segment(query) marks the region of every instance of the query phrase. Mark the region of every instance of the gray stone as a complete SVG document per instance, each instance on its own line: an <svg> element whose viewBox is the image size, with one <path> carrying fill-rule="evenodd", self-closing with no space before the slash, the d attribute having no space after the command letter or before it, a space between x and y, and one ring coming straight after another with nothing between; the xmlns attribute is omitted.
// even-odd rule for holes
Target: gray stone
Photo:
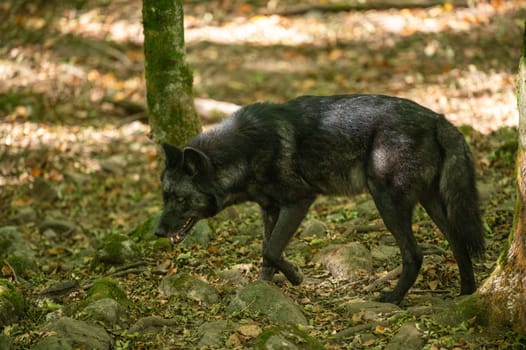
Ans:
<svg viewBox="0 0 526 350"><path fill-rule="evenodd" d="M0 228L0 257L7 261L17 274L24 275L27 271L36 269L36 259L35 252L31 249L31 245L24 238L20 232L14 226L5 226Z"/></svg>
<svg viewBox="0 0 526 350"><path fill-rule="evenodd" d="M95 258L94 263L101 263L113 265L118 265L134 259L138 254L138 248L135 242L127 236L122 234L109 234L100 245Z"/></svg>
<svg viewBox="0 0 526 350"><path fill-rule="evenodd" d="M422 349L424 342L421 335L414 322L409 322L404 324L392 338L385 348L385 350L418 350Z"/></svg>
<svg viewBox="0 0 526 350"><path fill-rule="evenodd" d="M35 222L37 218L37 216L36 212L34 208L30 206L24 206L17 209L16 214L12 217L13 221L19 224L23 224L31 222Z"/></svg>
<svg viewBox="0 0 526 350"><path fill-rule="evenodd" d="M218 320L216 321L207 322L201 325L198 329L198 334L200 335L200 339L198 343L198 348L210 346L220 348L223 344L223 339L225 339L227 334L234 332L237 327L237 324L226 320Z"/></svg>
<svg viewBox="0 0 526 350"><path fill-rule="evenodd" d="M209 243L213 234L212 230L209 224L208 220L204 219L197 222L195 225L186 237L182 244L187 247L190 247L196 244L202 247L206 247Z"/></svg>
<svg viewBox="0 0 526 350"><path fill-rule="evenodd" d="M325 348L319 341L307 334L307 333L296 326L292 325L287 325L283 326L275 326L269 328L259 335L256 341L256 349L261 350L323 350Z"/></svg>
<svg viewBox="0 0 526 350"><path fill-rule="evenodd" d="M169 327L177 324L177 320L171 319L165 319L158 316L147 316L149 317L144 317L138 320L129 330L130 334L138 333L140 334L144 333L155 334L160 332L163 327Z"/></svg>
<svg viewBox="0 0 526 350"><path fill-rule="evenodd" d="M102 327L78 320L66 317L63 317L45 326L43 330L46 332L54 332L58 342L65 340L65 344L69 344L74 348L99 349L110 349L111 339L107 333ZM40 345L39 345L38 349L46 349Z"/></svg>
<svg viewBox="0 0 526 350"><path fill-rule="evenodd" d="M220 278L227 283L229 283L236 287L240 287L248 284L249 280L246 275L250 271L253 266L252 264L238 264L229 269L221 271L219 274Z"/></svg>
<svg viewBox="0 0 526 350"><path fill-rule="evenodd" d="M385 245L380 245L371 250L371 253L372 257L375 261L384 262L389 262L399 254L399 248L397 247Z"/></svg>
<svg viewBox="0 0 526 350"><path fill-rule="evenodd" d="M325 237L327 232L328 228L327 224L319 220L314 219L310 219L312 220L308 220L304 225L304 228L300 236L301 237L303 238L308 237L315 237L320 238Z"/></svg>
<svg viewBox="0 0 526 350"><path fill-rule="evenodd" d="M350 242L352 243L337 245L331 245L321 250L314 258L315 263L319 263L330 272L332 276L339 279L354 280L368 273L372 270L372 259L370 251L362 244L358 242Z"/></svg>
<svg viewBox="0 0 526 350"><path fill-rule="evenodd" d="M108 327L112 327L120 323L126 316L124 307L115 300L110 298L105 298L94 301L86 307L85 307L81 314L83 319L88 320L93 320L101 322Z"/></svg>
<svg viewBox="0 0 526 350"><path fill-rule="evenodd" d="M230 314L242 311L247 312L254 316L262 314L266 316L273 322L284 324L307 324L307 321L300 309L291 299L283 294L279 288L271 285L264 281L255 281L240 289L232 299L226 310Z"/></svg>
<svg viewBox="0 0 526 350"><path fill-rule="evenodd" d="M61 338L56 336L47 336L41 340L34 346L30 349L35 350L74 350L73 344L73 340Z"/></svg>
<svg viewBox="0 0 526 350"><path fill-rule="evenodd" d="M187 273L181 272L174 275L166 277L160 282L160 291L165 297L176 296L191 299L210 304L218 302L219 298L215 289L207 283Z"/></svg>

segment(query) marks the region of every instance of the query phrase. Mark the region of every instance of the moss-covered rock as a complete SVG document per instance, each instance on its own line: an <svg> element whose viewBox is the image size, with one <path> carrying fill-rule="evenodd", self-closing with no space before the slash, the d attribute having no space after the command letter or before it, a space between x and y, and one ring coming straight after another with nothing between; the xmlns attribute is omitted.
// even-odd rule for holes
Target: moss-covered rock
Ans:
<svg viewBox="0 0 526 350"><path fill-rule="evenodd" d="M158 239L155 235L155 230L160 219L161 214L160 212L153 215L140 224L131 232L130 236L137 241L150 241Z"/></svg>
<svg viewBox="0 0 526 350"><path fill-rule="evenodd" d="M227 308L228 313L246 312L254 316L261 315L266 315L271 321L282 324L307 324L307 320L298 306L288 297L283 294L278 288L260 280L251 283L240 289Z"/></svg>
<svg viewBox="0 0 526 350"><path fill-rule="evenodd" d="M0 278L0 327L13 323L17 321L22 318L25 310L25 300L23 296L9 281Z"/></svg>
<svg viewBox="0 0 526 350"><path fill-rule="evenodd" d="M162 280L159 288L162 294L167 297L175 296L192 299L210 304L218 302L219 298L214 288L207 283L187 273L182 272L175 275L166 277Z"/></svg>
<svg viewBox="0 0 526 350"><path fill-rule="evenodd" d="M102 242L98 249L97 254L94 260L94 264L101 263L113 265L123 264L127 261L132 260L139 255L139 250L134 241L127 236L122 234L109 234Z"/></svg>
<svg viewBox="0 0 526 350"><path fill-rule="evenodd" d="M487 323L487 314L484 305L480 303L480 296L476 293L472 295L462 296L447 302L445 302L436 307L434 307L435 311L432 318L438 323L443 325L456 326L468 320L476 320L479 324L486 325Z"/></svg>
<svg viewBox="0 0 526 350"><path fill-rule="evenodd" d="M110 278L101 278L95 281L93 285L89 288L87 292L87 296L84 301L85 305L101 299L109 298L113 299L119 303L120 305L127 306L131 304L125 293L119 286L117 282Z"/></svg>
<svg viewBox="0 0 526 350"><path fill-rule="evenodd" d="M13 226L0 227L0 261L5 260L15 272L19 275L25 276L36 270L36 259L35 254L26 240L22 236L20 232Z"/></svg>
<svg viewBox="0 0 526 350"><path fill-rule="evenodd" d="M319 341L297 326L293 325L288 325L286 326L274 326L266 330L258 336L256 346L255 348L259 350L296 350L294 349L303 350L323 350L325 348Z"/></svg>
<svg viewBox="0 0 526 350"><path fill-rule="evenodd" d="M33 349L45 350L50 349L99 349L101 350L110 349L111 339L107 332L100 326L94 325L86 322L64 317L48 324L44 328L44 332L50 335L38 343Z"/></svg>

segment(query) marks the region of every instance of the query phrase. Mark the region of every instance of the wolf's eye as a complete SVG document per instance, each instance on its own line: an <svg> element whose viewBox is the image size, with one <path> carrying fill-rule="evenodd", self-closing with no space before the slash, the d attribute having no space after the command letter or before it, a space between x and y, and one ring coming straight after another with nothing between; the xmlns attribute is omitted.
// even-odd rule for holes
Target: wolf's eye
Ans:
<svg viewBox="0 0 526 350"><path fill-rule="evenodd" d="M176 201L181 204L185 202L185 198L183 197L176 197Z"/></svg>

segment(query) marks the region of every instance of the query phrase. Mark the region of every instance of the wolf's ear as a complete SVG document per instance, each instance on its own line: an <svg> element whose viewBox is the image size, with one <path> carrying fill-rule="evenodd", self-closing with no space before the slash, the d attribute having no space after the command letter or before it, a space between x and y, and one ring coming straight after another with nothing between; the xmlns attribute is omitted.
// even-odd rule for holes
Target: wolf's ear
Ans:
<svg viewBox="0 0 526 350"><path fill-rule="evenodd" d="M163 142L162 147L163 148L165 155L165 164L166 168L172 168L177 166L178 165L182 162L183 152L178 148L169 144Z"/></svg>
<svg viewBox="0 0 526 350"><path fill-rule="evenodd" d="M191 177L196 176L208 178L212 177L213 173L213 166L211 161L209 157L204 153L202 151L192 147L185 147L183 150L183 160L184 168Z"/></svg>

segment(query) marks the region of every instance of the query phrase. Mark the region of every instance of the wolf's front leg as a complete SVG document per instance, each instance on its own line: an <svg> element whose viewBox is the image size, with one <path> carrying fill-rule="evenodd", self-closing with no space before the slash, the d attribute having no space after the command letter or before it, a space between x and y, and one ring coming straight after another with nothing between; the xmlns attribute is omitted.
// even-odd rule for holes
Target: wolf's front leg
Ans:
<svg viewBox="0 0 526 350"><path fill-rule="evenodd" d="M303 275L298 267L292 263L286 260L283 256L283 252L306 214L314 199L309 198L290 205L281 207L276 222L268 240L265 238L263 249L264 269L267 268L266 271L262 271L262 278L267 277L263 273L267 274L271 272L268 268L273 267L282 272L292 284L297 285L301 283L303 279Z"/></svg>
<svg viewBox="0 0 526 350"><path fill-rule="evenodd" d="M262 248L263 262L262 267L260 275L260 279L270 281L273 277L277 270L272 264L265 256L264 254L272 233L277 222L279 215L279 206L273 205L269 205L265 206L261 206L261 210L264 227L263 238L263 250Z"/></svg>

